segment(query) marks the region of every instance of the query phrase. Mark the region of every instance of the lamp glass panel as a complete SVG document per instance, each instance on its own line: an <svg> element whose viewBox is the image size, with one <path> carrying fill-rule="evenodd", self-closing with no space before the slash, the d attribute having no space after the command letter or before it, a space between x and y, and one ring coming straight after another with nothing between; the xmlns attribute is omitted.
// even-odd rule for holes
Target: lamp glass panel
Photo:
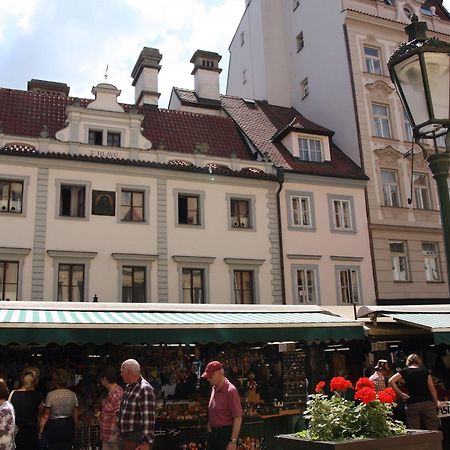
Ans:
<svg viewBox="0 0 450 450"><path fill-rule="evenodd" d="M435 118L438 119L449 119L450 115L449 110L450 88L449 84L450 70L450 59L448 53L424 52L424 58L428 76L431 95Z"/></svg>
<svg viewBox="0 0 450 450"><path fill-rule="evenodd" d="M394 70L403 93L404 97L402 100L406 102L409 107L415 125L419 124L428 120L428 112L424 87L418 55L412 55L412 56L402 61L395 65Z"/></svg>

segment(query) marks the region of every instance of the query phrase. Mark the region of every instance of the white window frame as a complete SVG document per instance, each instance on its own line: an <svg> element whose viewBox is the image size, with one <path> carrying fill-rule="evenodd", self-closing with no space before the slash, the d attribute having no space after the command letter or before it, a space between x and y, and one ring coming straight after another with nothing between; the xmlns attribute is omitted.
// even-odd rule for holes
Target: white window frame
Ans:
<svg viewBox="0 0 450 450"><path fill-rule="evenodd" d="M357 266L336 266L335 271L336 275L337 297L339 304L343 305L362 304L362 296L361 281L360 268ZM341 276L340 276L342 272L346 272L347 278L351 283L352 278L356 279L356 297L355 294L355 288L353 285L349 286L341 286ZM342 290L346 287L347 295L350 295L350 301L344 301L342 294ZM350 288L352 292L349 292Z"/></svg>
<svg viewBox="0 0 450 450"><path fill-rule="evenodd" d="M430 191L428 175L426 173L414 172L413 175L414 204L415 208L425 210L432 210L431 192ZM425 181L425 184L416 184L417 177L424 177Z"/></svg>
<svg viewBox="0 0 450 450"><path fill-rule="evenodd" d="M424 259L424 265L425 277L426 281L431 283L438 282L442 282L441 267L437 242L422 242L422 252ZM425 245L432 246L434 250L426 250L424 247Z"/></svg>
<svg viewBox="0 0 450 450"><path fill-rule="evenodd" d="M328 202L328 208L330 220L330 227L332 232L349 233L356 233L356 221L354 204L354 200L352 196L337 195L327 194ZM349 222L350 220L350 226L344 226L345 221L344 212L344 205L348 205L349 212L348 217ZM336 210L334 206L338 205L340 209L337 213L339 215L342 225L339 224L336 219Z"/></svg>
<svg viewBox="0 0 450 450"><path fill-rule="evenodd" d="M27 204L27 200L30 180L30 176L24 176L12 174L10 175L0 175L0 180L4 181L15 182L13 181L21 182L23 187L22 196L22 210L19 214L19 212L4 211L0 211L0 217L5 216L26 217Z"/></svg>
<svg viewBox="0 0 450 450"><path fill-rule="evenodd" d="M299 159L303 161L314 162L323 162L324 155L323 154L322 143L321 139L312 138L303 136L299 136L298 139ZM307 147L302 147L301 142L307 143ZM316 149L317 142L319 146L319 150Z"/></svg>
<svg viewBox="0 0 450 450"><path fill-rule="evenodd" d="M228 217L228 230L245 231L249 231L256 232L255 209L255 205L256 197L239 194L226 194L227 209ZM249 215L248 213L249 226L246 227L236 226L232 219L231 212L231 200L247 201L249 206Z"/></svg>
<svg viewBox="0 0 450 450"><path fill-rule="evenodd" d="M149 217L150 203L150 187L141 185L133 185L117 184L116 187L116 211L117 223L132 225L144 225L150 223ZM121 205L121 197L122 191L126 191L143 192L143 221L126 221L122 220Z"/></svg>
<svg viewBox="0 0 450 450"><path fill-rule="evenodd" d="M47 250L47 254L52 258L54 267L53 300L58 302L58 287L59 265L62 264L71 264L84 265L84 290L83 294L84 302L89 302L89 282L90 262L97 256L97 252L68 251L60 250Z"/></svg>
<svg viewBox="0 0 450 450"><path fill-rule="evenodd" d="M265 260L261 259L233 258L224 258L224 262L228 265L230 276L230 304L237 304L235 296L234 279L235 271L249 271L253 272L253 298L254 304L260 304L259 273L259 268L264 264Z"/></svg>
<svg viewBox="0 0 450 450"><path fill-rule="evenodd" d="M302 100L309 96L309 84L308 77L307 77L303 79L300 84L301 92L301 98Z"/></svg>
<svg viewBox="0 0 450 450"><path fill-rule="evenodd" d="M379 75L383 75L381 52L380 48L365 44L364 44L363 48L365 61L365 65L367 73ZM369 55L366 53L366 49L377 50L378 56Z"/></svg>
<svg viewBox="0 0 450 450"><path fill-rule="evenodd" d="M25 258L30 252L32 250L28 248L8 247L0 247L0 259L1 261L18 263L18 276L17 297L17 301L22 301L23 281L23 270Z"/></svg>
<svg viewBox="0 0 450 450"><path fill-rule="evenodd" d="M392 267L392 273L393 281L398 282L407 282L411 281L410 268L408 254L407 245L406 241L398 240L389 240L389 248L390 256ZM392 251L391 246L393 244L402 244L402 251ZM404 268L402 271L402 266Z"/></svg>
<svg viewBox="0 0 450 450"><path fill-rule="evenodd" d="M92 195L91 182L83 180L55 179L55 184L56 193L55 197L56 201L55 210L55 218L59 220L64 220L87 221L90 219L91 213L91 199ZM64 216L60 214L61 206L61 190L63 185L85 187L85 217L69 216Z"/></svg>
<svg viewBox="0 0 450 450"><path fill-rule="evenodd" d="M388 139L392 139L392 131L390 122L390 115L389 106L385 104L373 102L372 105L373 128L373 133L375 137L385 138ZM386 114L375 113L375 107L384 108Z"/></svg>
<svg viewBox="0 0 450 450"><path fill-rule="evenodd" d="M320 294L319 271L319 265L292 265L291 268L292 279L293 299L294 304L320 304ZM312 299L309 301L300 301L299 295L298 276L299 271L303 271L307 279L307 272L312 272L313 278L313 284L312 288L313 290ZM309 293L307 293L307 294L309 298ZM309 287L307 285L307 290Z"/></svg>
<svg viewBox="0 0 450 450"><path fill-rule="evenodd" d="M240 45L243 46L245 42L245 36L244 31L241 31L240 36Z"/></svg>
<svg viewBox="0 0 450 450"><path fill-rule="evenodd" d="M300 4L300 0L293 0L293 11L294 11L298 8Z"/></svg>
<svg viewBox="0 0 450 450"><path fill-rule="evenodd" d="M157 255L145 254L119 253L112 253L111 256L117 261L118 269L118 297L122 303L123 301L122 297L123 281L122 276L123 274L123 266L144 267L145 269L145 280L146 284L145 289L145 303L151 302L151 275L152 263L157 260Z"/></svg>
<svg viewBox="0 0 450 450"><path fill-rule="evenodd" d="M383 202L383 206L394 207L401 207L402 205L399 185L398 180L398 172L393 169L388 169L380 168L380 179L382 191ZM395 183L388 182L384 182L383 177L383 172L389 172L393 174L395 179ZM398 204L394 204L394 193L397 196Z"/></svg>
<svg viewBox="0 0 450 450"><path fill-rule="evenodd" d="M296 48L298 54L304 47L304 36L303 31L301 31L297 34L296 39Z"/></svg>
<svg viewBox="0 0 450 450"><path fill-rule="evenodd" d="M291 230L314 231L316 228L315 218L314 199L312 192L294 191L286 191L286 198L288 214L288 228ZM299 223L295 223L294 216L295 218L294 204L293 206L294 199L297 199L300 209L298 214L300 218L304 218L304 213L302 201L306 201L307 215L309 218L309 224Z"/></svg>

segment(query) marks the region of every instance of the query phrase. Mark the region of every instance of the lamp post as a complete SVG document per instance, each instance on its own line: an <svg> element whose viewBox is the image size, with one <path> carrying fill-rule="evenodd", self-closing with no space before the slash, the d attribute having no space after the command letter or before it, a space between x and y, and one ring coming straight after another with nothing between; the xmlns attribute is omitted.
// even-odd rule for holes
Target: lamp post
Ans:
<svg viewBox="0 0 450 450"><path fill-rule="evenodd" d="M445 247L448 285L450 290L450 202L448 180L450 160L450 44L435 38L426 38L427 24L419 21L417 15L412 15L411 24L405 27L409 42L402 44L389 60L388 65L390 76L396 88L413 130L414 140L421 148L436 182L438 192ZM435 139L441 136L445 136L445 150L440 152ZM435 150L429 153L420 142L424 140L431 140Z"/></svg>

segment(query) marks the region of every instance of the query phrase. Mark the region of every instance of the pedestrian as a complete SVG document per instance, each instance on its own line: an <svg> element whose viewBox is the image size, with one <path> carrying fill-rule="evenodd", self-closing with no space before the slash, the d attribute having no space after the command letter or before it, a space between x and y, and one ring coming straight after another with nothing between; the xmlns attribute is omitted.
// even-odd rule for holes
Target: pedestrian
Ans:
<svg viewBox="0 0 450 450"><path fill-rule="evenodd" d="M41 393L35 390L37 384L39 379L39 369L35 367L27 367L20 373L21 385L19 389L12 391L9 398L15 410L16 418L16 422L18 430L15 440L16 450L25 450L36 449L38 445L38 419L44 410L43 397Z"/></svg>
<svg viewBox="0 0 450 450"><path fill-rule="evenodd" d="M118 375L116 370L112 367L106 367L100 380L101 384L107 389L108 393L106 398L102 402L102 407L100 421L100 429L102 444L102 450L120 450L120 443L119 432L117 426L117 422L120 405L123 395L123 389L118 384Z"/></svg>
<svg viewBox="0 0 450 450"><path fill-rule="evenodd" d="M439 427L439 421L437 416L438 400L436 391L431 377L423 366L421 358L416 354L412 354L407 357L406 366L389 379L389 384L406 403L406 414L407 424L410 429L416 429L437 430ZM407 394L400 390L397 384L403 380L409 394Z"/></svg>
<svg viewBox="0 0 450 450"><path fill-rule="evenodd" d="M71 450L75 439L75 432L79 425L79 414L78 407L79 405L77 395L72 391L68 389L69 379L69 374L65 369L59 368L54 372L52 381L54 389L47 394L44 404L44 411L43 415L45 423L44 427L44 434L47 441L49 450Z"/></svg>
<svg viewBox="0 0 450 450"><path fill-rule="evenodd" d="M387 376L389 372L389 365L388 361L384 359L379 359L374 369L375 371L369 378L374 384L376 392L380 392L386 388L388 383Z"/></svg>
<svg viewBox="0 0 450 450"><path fill-rule="evenodd" d="M15 449L15 439L14 441L16 427L15 420L15 415L14 408L8 400L9 391L5 381L0 378L0 450L11 450Z"/></svg>
<svg viewBox="0 0 450 450"><path fill-rule="evenodd" d="M121 364L121 374L126 386L120 406L119 413L118 426L122 442L122 450L151 450L154 440L155 414L155 402L153 389L149 382L144 379L141 375L141 369L139 363L133 359L128 359Z"/></svg>
<svg viewBox="0 0 450 450"><path fill-rule="evenodd" d="M211 361L206 367L202 377L206 379L211 384L212 388L208 408L208 422L207 426L208 436L208 450L235 450L237 447L237 441L240 431L242 420L242 410L240 397L238 392L234 385L225 377L223 365L218 361Z"/></svg>

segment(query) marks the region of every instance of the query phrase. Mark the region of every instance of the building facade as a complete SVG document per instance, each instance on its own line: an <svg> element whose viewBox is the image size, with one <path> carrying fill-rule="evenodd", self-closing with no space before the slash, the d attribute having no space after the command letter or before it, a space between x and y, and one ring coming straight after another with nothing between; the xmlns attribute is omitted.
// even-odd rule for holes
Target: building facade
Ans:
<svg viewBox="0 0 450 450"><path fill-rule="evenodd" d="M230 46L230 65L227 94L264 99L274 104L294 107L313 120L336 131L335 142L351 158L361 166L370 179L367 186L367 199L377 298L380 303L440 302L448 300L445 259L437 193L434 182L421 153L416 149L414 160L409 151L412 145L412 132L387 72L387 60L406 36L403 30L413 13L427 23L431 35L446 40L450 32L450 17L440 1L366 0L335 0L324 2L309 0L284 0L276 3L265 0L250 0Z"/></svg>

